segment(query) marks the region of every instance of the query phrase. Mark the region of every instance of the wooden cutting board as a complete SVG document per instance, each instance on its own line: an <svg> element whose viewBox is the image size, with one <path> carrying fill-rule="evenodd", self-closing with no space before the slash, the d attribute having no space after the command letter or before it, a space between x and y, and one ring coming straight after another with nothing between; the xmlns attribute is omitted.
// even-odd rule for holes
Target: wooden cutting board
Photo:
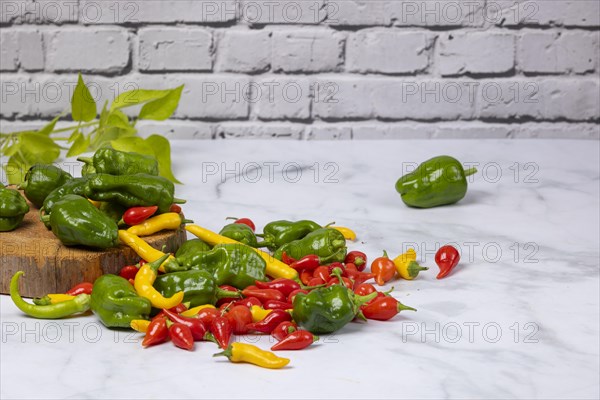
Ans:
<svg viewBox="0 0 600 400"><path fill-rule="evenodd" d="M101 275L108 273L118 273L123 266L137 263L140 259L129 247L123 246L100 251L77 247L65 247L39 219L39 211L29 202L30 209L21 226L10 232L0 232L0 293L8 295L10 282L14 272L21 270L26 272L20 281L21 294L25 297L40 297L49 293L63 293L75 285L84 281L92 282ZM165 231L143 238L153 247L159 249L166 245L166 252L174 252L186 239L186 231L181 227L178 231Z"/></svg>

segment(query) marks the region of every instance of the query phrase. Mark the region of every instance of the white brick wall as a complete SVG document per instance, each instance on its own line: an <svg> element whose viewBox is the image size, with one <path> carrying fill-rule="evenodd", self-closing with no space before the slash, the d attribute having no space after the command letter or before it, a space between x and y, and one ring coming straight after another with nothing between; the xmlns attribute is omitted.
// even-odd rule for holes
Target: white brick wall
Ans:
<svg viewBox="0 0 600 400"><path fill-rule="evenodd" d="M99 104L135 87L162 89L185 84L180 106L169 122L140 121L141 134L160 132L173 139L263 138L312 139L450 138L600 138L599 62L600 34L600 0L145 0L0 0L0 132L35 128L67 108L80 70L83 74Z"/></svg>

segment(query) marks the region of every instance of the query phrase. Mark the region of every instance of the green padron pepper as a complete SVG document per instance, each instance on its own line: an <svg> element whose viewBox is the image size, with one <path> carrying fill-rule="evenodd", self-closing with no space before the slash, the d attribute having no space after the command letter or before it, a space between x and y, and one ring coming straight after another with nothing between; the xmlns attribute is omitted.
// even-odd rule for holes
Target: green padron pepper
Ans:
<svg viewBox="0 0 600 400"><path fill-rule="evenodd" d="M265 243L261 242L259 243L255 234L253 230L249 226L242 224L231 223L223 227L219 233L219 235L224 236L242 243L255 248L264 247Z"/></svg>
<svg viewBox="0 0 600 400"><path fill-rule="evenodd" d="M119 276L110 274L105 274L98 278L94 283L91 296L91 309L100 319L103 324L108 327L129 328L132 320L139 319L148 319L152 308L150 300L140 296L136 292L133 286L125 279Z"/></svg>
<svg viewBox="0 0 600 400"><path fill-rule="evenodd" d="M201 253L206 252L211 250L211 246L206 243L200 239L193 239L185 242L181 245L175 254L175 257L178 263L183 267L182 270L186 270L199 263L199 258L202 258Z"/></svg>
<svg viewBox="0 0 600 400"><path fill-rule="evenodd" d="M0 186L0 232L4 232L11 231L17 228L21 223L29 210L28 204L18 191Z"/></svg>
<svg viewBox="0 0 600 400"><path fill-rule="evenodd" d="M47 164L34 164L28 171L25 176L24 181L18 188L23 189L26 197L36 208L41 208L47 196L55 189L65 184L73 178L69 173L53 165Z"/></svg>
<svg viewBox="0 0 600 400"><path fill-rule="evenodd" d="M396 183L395 187L405 204L411 207L424 208L428 208L455 203L462 199L466 194L468 185L466 177L478 172L475 167L464 170L462 164L454 158L449 156L438 156L424 162L414 171L401 177Z"/></svg>
<svg viewBox="0 0 600 400"><path fill-rule="evenodd" d="M103 201L114 202L128 208L138 206L158 206L158 213L167 213L174 202L182 202L174 198L174 184L166 178L145 174L124 175L120 176L105 174L97 174L89 177L88 183L85 192L86 197L96 201Z"/></svg>
<svg viewBox="0 0 600 400"><path fill-rule="evenodd" d="M102 148L97 150L92 158L82 157L77 159L85 164L82 170L82 175L86 176L92 174L101 173L115 175L129 175L141 173L152 175L159 175L158 162L154 157L137 153L120 151L110 148Z"/></svg>
<svg viewBox="0 0 600 400"><path fill-rule="evenodd" d="M263 230L263 234L257 236L262 236L265 244L271 251L274 251L280 247L290 242L304 238L305 236L314 231L323 228L318 224L309 220L291 221L283 220L279 220L268 223Z"/></svg>
<svg viewBox="0 0 600 400"><path fill-rule="evenodd" d="M298 325L314 334L321 334L332 333L342 328L356 317L359 311L361 306L378 295L374 292L366 296L359 296L345 286L338 284L328 287L315 289L308 294L300 293L294 298L292 315L293 319Z"/></svg>
<svg viewBox="0 0 600 400"><path fill-rule="evenodd" d="M189 271L176 272L164 274L157 277L153 285L164 297L170 297L183 290L184 296L183 302L190 302L189 307L193 307L206 304L215 304L219 298L232 298L241 297L239 292L226 291L219 288L211 272L204 270L187 270Z"/></svg>
<svg viewBox="0 0 600 400"><path fill-rule="evenodd" d="M218 286L223 285L230 285L239 289L243 289L250 285L254 285L256 280L262 281L266 281L265 271L266 267L266 263L263 258L256 253L252 248L241 244L222 244L215 246L212 250L199 253L195 258L196 264L190 266L182 267L184 269L196 269L209 271L213 276ZM168 273L172 270L165 267Z"/></svg>
<svg viewBox="0 0 600 400"><path fill-rule="evenodd" d="M321 228L310 233L302 239L293 241L280 247L275 251L274 256L276 259L281 260L284 251L290 257L297 260L307 255L312 254L317 255L326 262L343 262L347 252L346 241L343 235L338 230L329 228Z"/></svg>
<svg viewBox="0 0 600 400"><path fill-rule="evenodd" d="M45 199L43 205L40 209L40 217L44 214L48 215L50 214L55 203L61 199L66 195L71 194L83 196L87 185L87 178L74 178L63 185L53 190ZM50 229L49 220L44 220L42 217L42 221L45 223L46 227Z"/></svg>
<svg viewBox="0 0 600 400"><path fill-rule="evenodd" d="M66 246L80 245L98 248L106 248L118 246L118 228L116 222L111 219L95 207L86 199L80 196L74 195L66 195L54 204L51 213L42 217L43 221L49 221L52 231L60 240Z"/></svg>

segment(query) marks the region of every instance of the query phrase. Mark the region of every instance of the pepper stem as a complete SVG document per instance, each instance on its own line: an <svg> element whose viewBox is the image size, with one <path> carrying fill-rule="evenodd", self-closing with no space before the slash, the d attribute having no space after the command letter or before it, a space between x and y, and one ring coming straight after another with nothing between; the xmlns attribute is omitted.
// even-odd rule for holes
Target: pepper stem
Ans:
<svg viewBox="0 0 600 400"><path fill-rule="evenodd" d="M398 302L397 309L398 313L399 312L404 310L417 311L416 309L405 305L400 302Z"/></svg>
<svg viewBox="0 0 600 400"><path fill-rule="evenodd" d="M477 168L473 167L472 167L465 170L464 169L464 173L465 177L472 175L478 172Z"/></svg>
<svg viewBox="0 0 600 400"><path fill-rule="evenodd" d="M184 204L188 201L187 200L176 198L173 199L173 204Z"/></svg>
<svg viewBox="0 0 600 400"><path fill-rule="evenodd" d="M164 255L158 259L152 262L146 264L152 269L152 270L156 272L163 262L169 258L170 254L166 254Z"/></svg>
<svg viewBox="0 0 600 400"><path fill-rule="evenodd" d="M377 296L377 292L374 292L370 294L365 296L354 296L355 314L359 311L361 306L375 298Z"/></svg>
<svg viewBox="0 0 600 400"><path fill-rule="evenodd" d="M194 222L193 220L187 219L182 219L181 222L183 224L193 224Z"/></svg>
<svg viewBox="0 0 600 400"><path fill-rule="evenodd" d="M213 358L214 357L224 356L230 359L232 356L232 347L230 344L225 350L219 353L217 353L213 354Z"/></svg>
<svg viewBox="0 0 600 400"><path fill-rule="evenodd" d="M93 162L93 158L89 157L78 157L77 160L78 161L82 162L86 164L92 164Z"/></svg>
<svg viewBox="0 0 600 400"><path fill-rule="evenodd" d="M228 298L240 298L241 296L241 292L237 291L230 291L224 290L220 288L217 288L216 295L217 299Z"/></svg>
<svg viewBox="0 0 600 400"><path fill-rule="evenodd" d="M331 222L325 225L323 228L328 228L336 223L335 222L334 220L333 222Z"/></svg>
<svg viewBox="0 0 600 400"><path fill-rule="evenodd" d="M50 218L50 216L48 215L40 215L40 220L44 223L45 223L49 222Z"/></svg>

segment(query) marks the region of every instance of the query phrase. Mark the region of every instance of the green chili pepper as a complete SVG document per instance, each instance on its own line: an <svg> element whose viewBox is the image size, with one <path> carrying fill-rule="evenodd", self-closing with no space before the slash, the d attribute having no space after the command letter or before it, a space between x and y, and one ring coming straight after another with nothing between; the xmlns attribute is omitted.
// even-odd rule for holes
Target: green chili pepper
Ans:
<svg viewBox="0 0 600 400"><path fill-rule="evenodd" d="M73 178L70 174L55 166L47 164L34 164L28 171L25 176L24 181L18 188L23 189L26 197L35 207L40 208L43 204L46 197L55 189L65 184Z"/></svg>
<svg viewBox="0 0 600 400"><path fill-rule="evenodd" d="M264 242L259 243L255 234L253 230L249 226L242 224L231 223L223 227L219 233L219 235L224 236L237 241L246 245L256 248L265 246Z"/></svg>
<svg viewBox="0 0 600 400"><path fill-rule="evenodd" d="M225 284L233 286L239 289L243 289L254 284L256 280L262 281L266 280L265 272L266 266L265 260L252 248L248 246L240 244L219 244L209 251L198 253L194 258L195 264L186 266L182 266L182 269L194 269L210 271L219 286ZM171 272L174 270L165 266L166 272Z"/></svg>
<svg viewBox="0 0 600 400"><path fill-rule="evenodd" d="M19 278L26 273L22 271L17 271L12 277L10 285L10 296L15 305L23 312L31 317L45 319L56 319L87 311L90 307L90 295L86 294L80 294L71 300L66 301L51 305L34 305L27 302L22 298L19 292Z"/></svg>
<svg viewBox="0 0 600 400"><path fill-rule="evenodd" d="M466 194L468 185L466 177L478 172L475 167L464 170L462 164L454 158L449 156L439 156L423 162L415 171L403 176L397 181L395 186L397 191L406 205L419 208L428 208L455 203L462 199Z"/></svg>
<svg viewBox="0 0 600 400"><path fill-rule="evenodd" d="M276 259L281 260L284 251L290 257L297 260L307 255L313 254L319 256L323 262L343 262L347 251L345 238L338 230L329 228L321 228L310 233L302 239L291 242L282 246L275 251L274 256Z"/></svg>
<svg viewBox="0 0 600 400"><path fill-rule="evenodd" d="M0 186L0 232L4 232L16 229L21 223L29 210L28 204L18 191Z"/></svg>
<svg viewBox="0 0 600 400"><path fill-rule="evenodd" d="M292 316L294 321L300 326L314 334L332 333L342 328L348 323L353 320L358 313L361 306L377 296L376 292L370 294L366 296L357 296L349 289L343 285L336 284L329 287L314 289L309 294L298 293L294 299Z"/></svg>
<svg viewBox="0 0 600 400"><path fill-rule="evenodd" d="M114 202L128 208L138 206L158 206L158 213L167 213L174 202L182 202L174 198L174 186L172 182L165 178L146 174L140 174L117 176L105 174L97 174L89 177L88 183L85 192L86 196L92 200Z"/></svg>
<svg viewBox="0 0 600 400"><path fill-rule="evenodd" d="M240 292L225 291L219 288L211 272L204 270L188 270L190 271L177 272L164 274L157 277L153 285L163 296L168 298L183 290L184 296L183 302L190 302L189 307L193 307L206 304L215 304L219 298L240 297Z"/></svg>
<svg viewBox="0 0 600 400"><path fill-rule="evenodd" d="M309 220L293 221L280 220L268 223L264 228L262 236L265 243L268 248L273 251L282 246L293 241L301 239L310 233L323 227L314 222Z"/></svg>
<svg viewBox="0 0 600 400"><path fill-rule="evenodd" d="M55 189L48 195L44 201L43 205L40 209L40 216L46 215L50 214L55 203L61 199L66 195L71 194L83 196L87 185L88 178L74 178L63 185ZM49 220L44 220L42 217L42 220L46 226L46 227L50 229Z"/></svg>
<svg viewBox="0 0 600 400"><path fill-rule="evenodd" d="M129 328L132 320L139 319L148 319L152 308L150 300L146 298L139 296L132 285L125 279L119 276L110 274L104 274L95 281L92 289L91 302L91 309L100 319L103 324L108 327L112 327Z"/></svg>
<svg viewBox="0 0 600 400"><path fill-rule="evenodd" d="M175 254L175 257L179 264L183 267L182 270L186 270L190 268L194 265L198 265L199 261L198 259L202 257L200 253L206 252L211 250L211 246L199 239L193 239L185 242L181 245Z"/></svg>
<svg viewBox="0 0 600 400"><path fill-rule="evenodd" d="M158 163L154 157L132 152L124 152L109 148L102 148L97 150L92 158L81 157L76 160L86 163L82 170L82 176L99 173L115 175L129 175L141 173L155 176L159 174Z"/></svg>
<svg viewBox="0 0 600 400"><path fill-rule="evenodd" d="M112 220L95 207L86 199L80 196L74 195L66 195L54 204L51 213L42 217L42 221L48 221L54 234L60 239L63 244L68 246L75 245L80 245L99 248L106 248L118 246L118 228L116 222Z"/></svg>

